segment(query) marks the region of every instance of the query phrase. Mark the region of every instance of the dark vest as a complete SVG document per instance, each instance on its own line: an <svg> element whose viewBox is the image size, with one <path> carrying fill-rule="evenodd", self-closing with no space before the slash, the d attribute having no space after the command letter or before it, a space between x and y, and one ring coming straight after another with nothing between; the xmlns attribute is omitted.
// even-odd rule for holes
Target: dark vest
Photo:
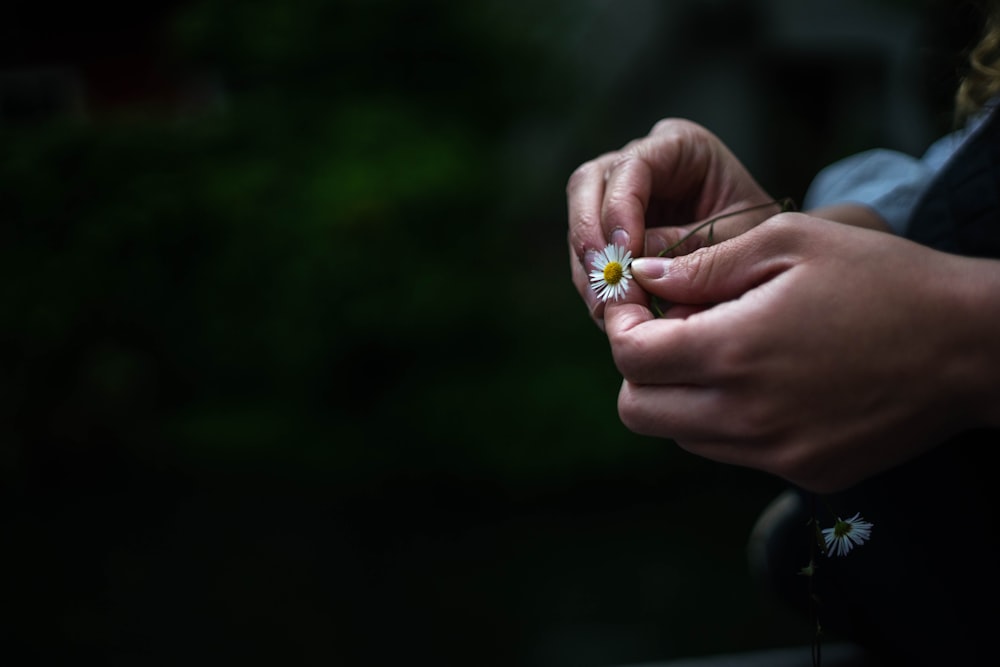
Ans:
<svg viewBox="0 0 1000 667"><path fill-rule="evenodd" d="M874 524L871 541L845 557L824 559L819 567L817 583L826 599L819 618L875 650L890 665L924 666L992 664L999 658L994 637L1000 625L1000 575L995 571L1000 545L997 508L1000 503L1000 472L992 463L1000 449L1000 431L984 429L965 432L917 459L827 498L832 509L845 518L859 512ZM1000 258L1000 113L993 113L948 161L922 196L909 221L908 238L943 251L970 256Z"/></svg>
<svg viewBox="0 0 1000 667"><path fill-rule="evenodd" d="M915 241L944 251L971 256L1000 258L1000 113L992 113L969 139L945 165L921 198L910 219L907 236Z"/></svg>

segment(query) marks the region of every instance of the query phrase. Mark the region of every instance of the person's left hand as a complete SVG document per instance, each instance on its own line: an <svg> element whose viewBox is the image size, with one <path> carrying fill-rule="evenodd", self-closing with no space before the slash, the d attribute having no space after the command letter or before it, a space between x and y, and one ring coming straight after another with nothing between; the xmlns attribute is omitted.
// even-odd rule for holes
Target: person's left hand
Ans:
<svg viewBox="0 0 1000 667"><path fill-rule="evenodd" d="M604 300L598 298L588 279L596 255L609 243L626 248L633 256L663 254L672 247L671 254L683 254L709 242L709 237L719 240L738 234L781 209L783 205L767 194L723 142L704 127L688 120L671 118L659 121L646 136L630 142L620 150L607 153L585 163L576 169L567 183L568 237L572 280L597 325L603 329ZM702 223L726 215L726 221L697 233ZM637 289L623 297L628 301L644 301L647 297Z"/></svg>
<svg viewBox="0 0 1000 667"><path fill-rule="evenodd" d="M673 439L684 448L706 458L770 472L812 491L829 492L842 489L913 457L969 423L976 386L967 370L975 364L976 318L964 296L972 260L942 253L894 236L797 214L780 214L736 238L675 258L638 258L631 267L643 290L674 304L660 319L640 303L607 303L606 328L615 362L624 377L618 408L623 423L637 433Z"/></svg>

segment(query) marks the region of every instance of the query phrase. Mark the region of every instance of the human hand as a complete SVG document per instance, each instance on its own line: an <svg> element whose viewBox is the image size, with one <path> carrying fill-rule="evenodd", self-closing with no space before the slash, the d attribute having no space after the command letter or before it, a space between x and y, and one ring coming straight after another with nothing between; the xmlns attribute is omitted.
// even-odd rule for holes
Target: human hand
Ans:
<svg viewBox="0 0 1000 667"><path fill-rule="evenodd" d="M607 153L580 166L570 178L567 187L570 259L573 282L599 326L603 326L604 304L590 287L588 279L594 256L610 242L628 248L635 257L658 254L678 241L700 222L717 216L769 203L772 199L755 181L737 159L716 136L697 124L679 118L659 121L646 137L631 142L620 150ZM725 225L713 226L714 240L723 240L744 231L778 209L769 211L757 209L751 214L727 218ZM707 229L671 252L678 255L705 244ZM646 296L636 289L625 296L628 302L642 303Z"/></svg>
<svg viewBox="0 0 1000 667"><path fill-rule="evenodd" d="M673 439L686 450L710 459L769 472L811 491L832 493L915 456L974 421L983 395L994 393L996 365L983 371L983 349L998 347L974 323L992 318L969 296L983 280L969 272L986 262L938 252L898 237L797 214L781 214L736 238L675 258L642 258L632 264L632 275L645 291L675 305L660 319L640 303L608 303L605 323L615 363L624 377L617 407L623 423L637 433Z"/></svg>

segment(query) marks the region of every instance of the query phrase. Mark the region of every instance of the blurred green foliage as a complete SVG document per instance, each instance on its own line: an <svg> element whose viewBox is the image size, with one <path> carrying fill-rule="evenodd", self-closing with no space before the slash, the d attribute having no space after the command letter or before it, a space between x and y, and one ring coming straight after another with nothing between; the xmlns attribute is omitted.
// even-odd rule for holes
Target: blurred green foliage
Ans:
<svg viewBox="0 0 1000 667"><path fill-rule="evenodd" d="M410 10L392 2L204 3L189 6L176 22L173 67L212 70L225 82L224 108L177 118L157 108L126 110L85 122L62 120L3 128L2 195L5 211L3 328L7 350L16 351L6 440L33 447L53 438L85 443L110 437L141 455L226 465L252 460L263 465L322 466L325 473L355 475L364 470L453 469L517 476L612 463L648 451L616 424L611 361L569 285L559 197L568 171L546 175L547 181L520 192L503 155L505 134L514 130L525 94L544 106L546 93L525 73L544 45L521 34L516 13L436 1Z"/></svg>
<svg viewBox="0 0 1000 667"><path fill-rule="evenodd" d="M626 432L614 413L618 379L600 332L592 325L568 278L563 185L575 162L609 138L594 134L573 156L538 129L560 124L585 83L558 37L574 15L571 4L213 1L187 3L167 24L156 64L168 77L221 83L206 105L187 107L146 100L0 125L0 344L2 348L0 467L11 523L13 573L3 610L12 650L51 664L90 657L104 663L187 660L203 646L244 663L382 664L403 654L482 664L603 662L646 655L676 640L659 628L679 572L656 563L672 542L646 507L682 497L710 478L711 465ZM574 629L612 615L611 634ZM718 557L740 561L740 531ZM618 583L641 570L653 573L634 602L637 581Z"/></svg>
<svg viewBox="0 0 1000 667"><path fill-rule="evenodd" d="M11 518L12 577L2 619L19 646L60 663L95 655L102 664L187 663L203 642L242 664L381 664L426 656L439 664L596 665L767 645L797 637L771 607L761 607L745 571L743 544L752 519L780 484L753 472L720 467L623 429L614 410L619 380L606 345L569 281L563 187L575 165L648 130L655 118L673 113L671 95L700 90L692 53L750 62L740 3L688 3L674 25L643 25L649 4L612 11L612 3L349 0L194 0L179 4L158 29L154 68L169 81L198 82L209 94L191 106L147 100L0 125L0 477ZM733 121L772 150L751 167L778 196L790 194L837 142L802 150L823 133L802 118L795 91L769 69L778 58L764 53L755 81L764 93L760 126ZM106 57L108 34L131 32L133 15L86 6L63 18L68 34L96 34L90 48ZM37 8L32 29L1 33L23 46L60 20Z"/></svg>

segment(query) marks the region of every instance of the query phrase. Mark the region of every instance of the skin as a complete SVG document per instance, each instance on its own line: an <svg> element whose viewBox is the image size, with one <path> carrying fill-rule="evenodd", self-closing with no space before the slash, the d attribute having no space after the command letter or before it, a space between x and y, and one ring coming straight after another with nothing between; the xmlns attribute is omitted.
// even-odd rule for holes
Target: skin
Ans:
<svg viewBox="0 0 1000 667"><path fill-rule="evenodd" d="M654 256L702 219L771 201L732 154L709 131L685 120L660 121L648 136L579 167L567 183L572 278L595 322L607 333L613 357L623 379L617 407L624 425L640 434L669 438L698 456L772 473L808 490L825 493L841 490L916 456L963 429L1000 423L1000 262L946 254L889 234L879 216L861 206L837 206L804 214L762 209L717 224L713 246L701 234L667 258ZM590 253L610 241L627 245L638 258L631 266L635 280L623 302L597 303L587 281ZM662 319L649 308L651 295L667 304Z"/></svg>

